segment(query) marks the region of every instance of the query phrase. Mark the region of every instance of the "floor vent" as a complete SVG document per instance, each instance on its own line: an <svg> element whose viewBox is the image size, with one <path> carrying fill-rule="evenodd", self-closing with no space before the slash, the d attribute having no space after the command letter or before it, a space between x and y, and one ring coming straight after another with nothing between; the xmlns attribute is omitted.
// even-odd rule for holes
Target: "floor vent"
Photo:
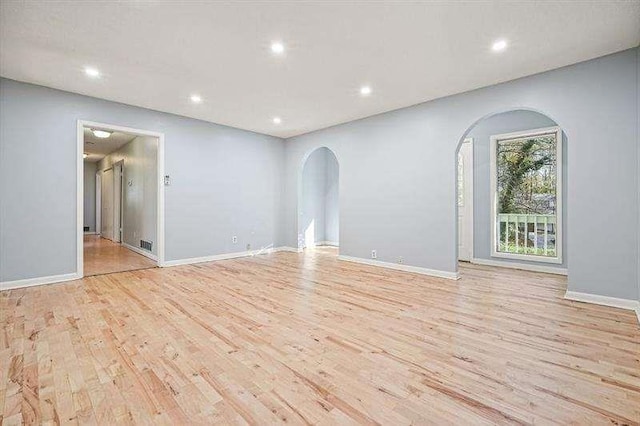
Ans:
<svg viewBox="0 0 640 426"><path fill-rule="evenodd" d="M152 242L141 240L140 241L140 247L143 249L150 251L152 251Z"/></svg>

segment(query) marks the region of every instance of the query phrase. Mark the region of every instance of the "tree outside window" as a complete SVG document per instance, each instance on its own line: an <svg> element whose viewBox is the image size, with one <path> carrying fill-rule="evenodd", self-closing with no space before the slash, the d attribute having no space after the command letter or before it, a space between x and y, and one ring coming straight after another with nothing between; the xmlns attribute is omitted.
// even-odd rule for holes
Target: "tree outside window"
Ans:
<svg viewBox="0 0 640 426"><path fill-rule="evenodd" d="M492 157L493 189L495 196L494 214L495 226L494 251L495 255L519 255L523 258L534 257L556 259L560 259L560 213L559 190L561 177L559 163L561 156L561 131L557 128L552 128L492 137Z"/></svg>

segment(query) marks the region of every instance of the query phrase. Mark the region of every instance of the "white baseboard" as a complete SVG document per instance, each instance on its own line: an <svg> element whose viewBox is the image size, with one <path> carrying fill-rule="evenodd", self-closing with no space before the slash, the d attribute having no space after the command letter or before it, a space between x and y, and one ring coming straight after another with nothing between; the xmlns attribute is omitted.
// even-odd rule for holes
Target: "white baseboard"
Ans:
<svg viewBox="0 0 640 426"><path fill-rule="evenodd" d="M166 267L184 265L191 264L207 262L237 258L250 256L252 255L252 251L244 251L242 252L228 253L224 254L214 255L199 257L165 261L162 266Z"/></svg>
<svg viewBox="0 0 640 426"><path fill-rule="evenodd" d="M50 284L68 281L76 280L82 278L76 273L68 273L70 274L65 274L50 276L38 277L34 278L0 282L0 291L28 287Z"/></svg>
<svg viewBox="0 0 640 426"><path fill-rule="evenodd" d="M273 249L273 252L289 252L300 253L304 250L303 249L299 248L296 248L288 246L282 246Z"/></svg>
<svg viewBox="0 0 640 426"><path fill-rule="evenodd" d="M535 265L522 263L510 262L477 258L473 258L471 261L472 264L475 264L487 266L491 266L508 268L522 270L536 272L540 272L553 274L560 275L568 275L568 270L564 268L553 267L544 265Z"/></svg>
<svg viewBox="0 0 640 426"><path fill-rule="evenodd" d="M167 267L191 264L215 261L246 257L272 253L277 252L299 252L299 250L292 247L284 246L276 248L268 247L262 248L258 250L229 253L199 257L166 261L160 266Z"/></svg>
<svg viewBox="0 0 640 426"><path fill-rule="evenodd" d="M128 249L148 258L157 262L158 260L157 256L152 253L149 252L140 248L130 245L126 243L123 242L120 244Z"/></svg>
<svg viewBox="0 0 640 426"><path fill-rule="evenodd" d="M339 243L334 241L320 241L315 243L316 246L326 246L339 247Z"/></svg>
<svg viewBox="0 0 640 426"><path fill-rule="evenodd" d="M617 298L599 295L594 294L570 291L567 290L564 297L565 299L574 301L604 305L624 309L638 311L640 308L640 302L630 299Z"/></svg>
<svg viewBox="0 0 640 426"><path fill-rule="evenodd" d="M374 266L381 267L403 271L442 278L456 280L460 278L459 274L457 272L453 272L437 270L401 264L398 264L370 259L358 258L349 256L339 255L338 260L346 261Z"/></svg>
<svg viewBox="0 0 640 426"><path fill-rule="evenodd" d="M94 235L98 234L94 231L88 231L84 232L84 235Z"/></svg>

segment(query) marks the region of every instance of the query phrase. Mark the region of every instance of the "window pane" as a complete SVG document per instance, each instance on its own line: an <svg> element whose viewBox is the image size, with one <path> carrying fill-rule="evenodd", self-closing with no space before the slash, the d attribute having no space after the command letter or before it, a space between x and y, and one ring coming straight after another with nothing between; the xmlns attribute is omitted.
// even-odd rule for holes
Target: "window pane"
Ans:
<svg viewBox="0 0 640 426"><path fill-rule="evenodd" d="M496 250L500 252L551 257L557 257L556 246L557 216L557 177L556 132L552 133L519 138L498 140L496 148L497 216L497 235L499 239Z"/></svg>

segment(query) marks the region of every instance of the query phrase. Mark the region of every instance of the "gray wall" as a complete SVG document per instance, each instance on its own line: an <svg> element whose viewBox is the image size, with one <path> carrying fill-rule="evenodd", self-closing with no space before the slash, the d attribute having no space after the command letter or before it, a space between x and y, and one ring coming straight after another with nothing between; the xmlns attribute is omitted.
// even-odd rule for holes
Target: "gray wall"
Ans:
<svg viewBox="0 0 640 426"><path fill-rule="evenodd" d="M495 115L482 120L475 125L467 136L473 138L474 178L474 258L498 260L506 262L541 264L536 262L491 257L491 247L493 243L491 238L490 195L490 137L494 135L554 126L558 125L554 121L542 114L532 111L521 110L507 112ZM567 207L565 201L568 188L567 183L567 158L566 154L563 158L563 186L562 190L563 198L563 231L566 237L568 227L567 220ZM563 257L562 264L543 263L548 267L567 268L568 243L565 236L562 249ZM563 137L563 154L567 149L567 140Z"/></svg>
<svg viewBox="0 0 640 426"><path fill-rule="evenodd" d="M339 245L339 165L335 156L330 150L326 149L326 163L325 202L325 242L336 245Z"/></svg>
<svg viewBox="0 0 640 426"><path fill-rule="evenodd" d="M103 171L111 167L119 161L123 160L123 177L122 214L123 242L136 248L140 248L140 240L152 242L152 253L157 256L157 160L158 138L147 136L138 136L132 141L102 159L99 164L99 169Z"/></svg>
<svg viewBox="0 0 640 426"><path fill-rule="evenodd" d="M95 209L96 205L95 195L96 196L95 186L97 166L96 162L90 162L84 161L84 201L83 205L84 219L84 226L89 228L89 232L95 232L96 228L96 213Z"/></svg>
<svg viewBox="0 0 640 426"><path fill-rule="evenodd" d="M488 115L518 109L531 109L545 113L562 127L567 137L567 235L570 290L629 299L638 298L639 268L639 179L640 156L638 152L638 53L636 48L572 66L378 115L283 141L279 139L191 119L2 79L0 85L0 278L4 281L74 272L76 243L75 179L76 119L85 119L166 133L166 172L172 176L172 186L165 188L166 256L169 260L241 251L249 241L255 247L271 244L297 246L298 196L303 159L314 149L325 145L335 152L340 166L340 241L342 254L369 259L371 249L377 249L379 260L394 262L402 255L406 264L445 271L456 271L456 234L455 163L457 146L475 122ZM239 235L239 245L231 244L231 235Z"/></svg>
<svg viewBox="0 0 640 426"><path fill-rule="evenodd" d="M311 153L304 164L302 174L301 203L299 207L298 236L298 247L312 246L317 243L338 243L338 216L339 212L338 199L338 165L334 155L329 149L323 147L316 150ZM313 234L313 241L307 241L307 237L311 238ZM312 229L311 233L307 233L310 227Z"/></svg>
<svg viewBox="0 0 640 426"><path fill-rule="evenodd" d="M166 261L241 251L249 244L254 248L274 244L280 246L284 147L281 139L187 118L14 81L3 78L0 82L0 263L0 282L76 272L76 150L77 120L81 119L165 133L165 172L171 176L171 186L165 187L165 231ZM238 244L232 243L232 235L238 235Z"/></svg>
<svg viewBox="0 0 640 426"><path fill-rule="evenodd" d="M637 89L637 48L612 55L506 83L444 98L295 137L286 141L285 243L295 245L297 235L297 199L298 171L304 156L319 146L327 146L336 153L340 166L340 196L341 254L369 259L371 249L376 249L380 261L395 262L402 255L407 265L452 272L456 270L456 233L455 164L457 146L475 122L486 116L517 109L532 109L545 113L562 127L567 137L567 173L569 190L566 199L569 278L569 290L629 299L637 298L638 266L638 214Z"/></svg>

